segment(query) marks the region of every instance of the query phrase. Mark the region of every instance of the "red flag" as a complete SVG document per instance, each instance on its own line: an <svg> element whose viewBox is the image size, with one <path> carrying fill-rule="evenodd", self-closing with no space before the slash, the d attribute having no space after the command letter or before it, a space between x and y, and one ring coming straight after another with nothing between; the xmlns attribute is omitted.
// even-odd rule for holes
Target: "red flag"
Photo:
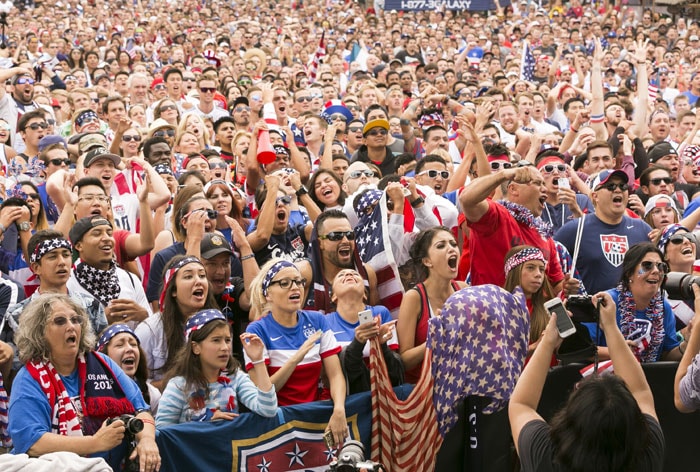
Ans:
<svg viewBox="0 0 700 472"><path fill-rule="evenodd" d="M322 57L324 57L326 53L324 40L325 36L325 30L322 34L317 50L314 56L313 60L309 69L309 82L311 83L315 82L318 68Z"/></svg>

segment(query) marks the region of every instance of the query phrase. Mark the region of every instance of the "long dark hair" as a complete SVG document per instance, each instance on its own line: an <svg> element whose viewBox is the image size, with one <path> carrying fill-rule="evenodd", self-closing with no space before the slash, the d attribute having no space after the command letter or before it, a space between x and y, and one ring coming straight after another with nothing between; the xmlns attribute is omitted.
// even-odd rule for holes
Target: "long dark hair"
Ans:
<svg viewBox="0 0 700 472"><path fill-rule="evenodd" d="M317 205L321 210L325 210L325 205L319 199L316 194L315 187L316 181L325 174L330 175L338 185L340 192L337 201L337 205L343 206L347 197L346 192L342 189L343 183L336 173L328 169L319 168L312 176L308 184L310 197Z"/></svg>
<svg viewBox="0 0 700 472"><path fill-rule="evenodd" d="M659 255L661 261L665 260L663 253L659 250L657 246L648 242L644 242L633 245L625 254L622 265L622 274L620 282L625 288L629 288L629 282L634 274L637 265L642 262L645 256L650 253L654 253Z"/></svg>
<svg viewBox="0 0 700 472"><path fill-rule="evenodd" d="M173 295L176 289L177 273L175 277L165 289L165 297L161 317L163 328L163 335L165 339L168 352L166 360L164 364L159 370L164 373L174 364L177 354L185 342L184 337L185 325L187 320L181 310ZM219 309L212 292L211 284L208 284L207 298L202 309ZM179 255L173 257L165 266L162 276L164 280L166 272L187 256L185 255Z"/></svg>
<svg viewBox="0 0 700 472"><path fill-rule="evenodd" d="M139 359L134 376L132 378L136 383L146 403L150 405L150 394L147 382L149 375L148 371L146 354L140 345L138 345ZM107 352L112 340L110 340L105 346L98 350L108 356L110 355Z"/></svg>
<svg viewBox="0 0 700 472"><path fill-rule="evenodd" d="M203 372L200 356L194 354L192 347L192 343L202 343L214 331L219 328L224 327L230 328L227 322L223 320L215 320L208 323L202 328L192 332L186 342L179 350L173 361L172 367L167 373L165 378L166 382L176 376L182 376L185 380L185 391L204 389L205 395L205 400L209 395L209 383ZM225 370L229 374L234 374L240 367L239 361L234 358L231 351Z"/></svg>
<svg viewBox="0 0 700 472"><path fill-rule="evenodd" d="M628 471L639 470L645 457L644 451L649 447L650 434L648 425L636 401L622 379L614 375L605 374L590 376L580 382L577 389L571 394L565 407L552 418L550 435L554 461L570 472L581 472L594 470L598 472Z"/></svg>
<svg viewBox="0 0 700 472"><path fill-rule="evenodd" d="M438 233L443 231L452 235L452 233L446 226L437 226L432 228L426 229L419 232L409 252L410 260L406 267L412 274L406 274L406 276L411 277L407 282L410 287L427 279L429 275L429 269L423 264L423 258L427 257L429 249L432 244L433 240Z"/></svg>

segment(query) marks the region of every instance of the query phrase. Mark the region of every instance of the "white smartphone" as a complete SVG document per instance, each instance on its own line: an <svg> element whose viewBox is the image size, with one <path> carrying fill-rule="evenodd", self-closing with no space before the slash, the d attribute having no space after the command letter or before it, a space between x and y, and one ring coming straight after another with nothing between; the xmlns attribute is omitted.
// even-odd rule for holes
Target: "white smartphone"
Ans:
<svg viewBox="0 0 700 472"><path fill-rule="evenodd" d="M561 338L565 338L575 333L576 332L576 328L568 314L560 298L555 298L543 303L548 312L552 312L556 313L557 317L556 323L559 334Z"/></svg>
<svg viewBox="0 0 700 472"><path fill-rule="evenodd" d="M569 189L571 188L569 179L567 178L559 178L557 182L558 187L561 189L561 188L565 188Z"/></svg>
<svg viewBox="0 0 700 472"><path fill-rule="evenodd" d="M360 312L359 311L358 316L360 325L365 324L371 322L373 322L373 314L371 310L365 310Z"/></svg>

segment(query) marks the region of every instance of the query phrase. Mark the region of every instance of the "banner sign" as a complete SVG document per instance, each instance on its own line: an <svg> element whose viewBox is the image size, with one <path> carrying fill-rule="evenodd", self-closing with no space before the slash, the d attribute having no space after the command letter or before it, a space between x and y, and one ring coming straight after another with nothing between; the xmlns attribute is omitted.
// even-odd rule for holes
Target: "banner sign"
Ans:
<svg viewBox="0 0 700 472"><path fill-rule="evenodd" d="M446 11L444 10L475 11L480 11L495 10L495 4L494 0L384 0L384 10L388 11L395 10L412 11L431 10ZM501 1L501 4L510 4L509 0L505 2Z"/></svg>

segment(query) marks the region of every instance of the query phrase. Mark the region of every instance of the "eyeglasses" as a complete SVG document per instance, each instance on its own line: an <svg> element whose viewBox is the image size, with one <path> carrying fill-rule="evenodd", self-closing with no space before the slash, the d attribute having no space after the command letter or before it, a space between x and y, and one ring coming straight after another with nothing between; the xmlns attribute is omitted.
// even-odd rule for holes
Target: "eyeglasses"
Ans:
<svg viewBox="0 0 700 472"><path fill-rule="evenodd" d="M427 174L429 178L434 178L438 177L438 175L443 179L447 179L451 176L450 175L449 171L427 170L421 172L417 175L425 175Z"/></svg>
<svg viewBox="0 0 700 472"><path fill-rule="evenodd" d="M655 268L663 274L667 273L669 269L667 264L663 262L641 261L640 266L641 270L645 272L650 272Z"/></svg>
<svg viewBox="0 0 700 472"><path fill-rule="evenodd" d="M309 102L313 101L313 97L309 96L307 97L298 97L296 98L296 102L300 103L305 102Z"/></svg>
<svg viewBox="0 0 700 472"><path fill-rule="evenodd" d="M598 189L605 189L611 192L613 192L619 188L622 192L628 191L630 186L626 183L614 183L610 182L612 183L607 183L598 187Z"/></svg>
<svg viewBox="0 0 700 472"><path fill-rule="evenodd" d="M209 164L209 168L210 170L219 169L225 169L229 166L224 162L210 162ZM222 183L226 183L224 182L219 182Z"/></svg>
<svg viewBox="0 0 700 472"><path fill-rule="evenodd" d="M196 209L189 212L190 213L186 215L186 217L196 212L206 212L208 218L211 219L216 219L219 213L215 210L211 209L200 208L202 209Z"/></svg>
<svg viewBox="0 0 700 472"><path fill-rule="evenodd" d="M186 77L182 79L184 80L182 81L189 82L194 82L197 80L193 77Z"/></svg>
<svg viewBox="0 0 700 472"><path fill-rule="evenodd" d="M276 202L277 206L278 205L281 203L285 205L290 205L292 200L292 197L288 195L284 195L286 196L277 197Z"/></svg>
<svg viewBox="0 0 700 472"><path fill-rule="evenodd" d="M238 106L234 108L234 112L238 113L246 111L250 112L250 107L248 106Z"/></svg>
<svg viewBox="0 0 700 472"><path fill-rule="evenodd" d="M91 203L96 200L102 203L110 202L111 198L110 196L95 194L85 194L78 197L78 201L87 201L85 202Z"/></svg>
<svg viewBox="0 0 700 472"><path fill-rule="evenodd" d="M25 129L28 128L34 131L40 129L44 130L48 128L49 125L44 122L40 122L42 123L33 123L29 125L27 125Z"/></svg>
<svg viewBox="0 0 700 472"><path fill-rule="evenodd" d="M214 93L216 90L216 88L214 87L200 87L199 90L203 93Z"/></svg>
<svg viewBox="0 0 700 472"><path fill-rule="evenodd" d="M669 243L676 245L680 245L686 240L694 244L697 244L697 239L693 233L689 232L690 233L676 234L669 239Z"/></svg>
<svg viewBox="0 0 700 472"><path fill-rule="evenodd" d="M669 177L666 177L662 178L656 178L650 179L650 183L656 186L660 185L662 182L667 185L669 185L673 183L673 179Z"/></svg>
<svg viewBox="0 0 700 472"><path fill-rule="evenodd" d="M382 136L386 136L388 133L388 131L384 129L373 129L367 132L367 136L378 136L376 135Z"/></svg>
<svg viewBox="0 0 700 472"><path fill-rule="evenodd" d="M349 179L356 179L361 177L362 176L369 178L375 177L375 172L370 170L356 170L358 171L353 171L348 174L349 175Z"/></svg>
<svg viewBox="0 0 700 472"><path fill-rule="evenodd" d="M568 167L564 164L556 164L558 165L551 164L547 164L542 167L541 171L546 174L550 174L554 172L555 170L559 172L560 173L565 173Z"/></svg>
<svg viewBox="0 0 700 472"><path fill-rule="evenodd" d="M362 126L353 126L348 128L349 131L354 133L359 132L361 132L363 128Z"/></svg>
<svg viewBox="0 0 700 472"><path fill-rule="evenodd" d="M513 166L510 162L496 161L490 163L491 170L496 171L503 169L509 169Z"/></svg>
<svg viewBox="0 0 700 472"><path fill-rule="evenodd" d="M177 110L177 106L173 105L164 105L160 107L160 109L161 113L167 111L173 110Z"/></svg>
<svg viewBox="0 0 700 472"><path fill-rule="evenodd" d="M82 325L84 321L84 316L76 315L69 318L62 316L56 317L51 320L52 323L57 326L65 326L69 322L74 325Z"/></svg>
<svg viewBox="0 0 700 472"><path fill-rule="evenodd" d="M175 131L171 129L167 129L169 130L159 130L153 133L153 137L174 137L175 133Z"/></svg>
<svg viewBox="0 0 700 472"><path fill-rule="evenodd" d="M336 231L330 232L326 235L319 235L318 238L322 240L327 240L335 242L340 241L344 238L346 238L350 241L355 240L355 235L354 231L350 230L351 231Z"/></svg>
<svg viewBox="0 0 700 472"><path fill-rule="evenodd" d="M63 164L64 164L67 166L69 166L71 164L71 160L66 158L67 159L53 159L49 160L49 163L55 166L59 166Z"/></svg>
<svg viewBox="0 0 700 472"><path fill-rule="evenodd" d="M308 281L304 278L296 279L286 278L281 279L273 281L268 285L278 284L282 289L287 289L291 288L292 284L296 284L300 288L304 288Z"/></svg>
<svg viewBox="0 0 700 472"><path fill-rule="evenodd" d="M16 82L17 85L23 85L28 84L26 85L31 85L35 84L35 80L31 78L27 77L20 77L22 78L18 78Z"/></svg>
<svg viewBox="0 0 700 472"><path fill-rule="evenodd" d="M347 120L347 118L343 115L339 113L335 113L330 116L331 121L339 121L346 122Z"/></svg>
<svg viewBox="0 0 700 472"><path fill-rule="evenodd" d="M239 80L238 83L238 85L245 86L250 85L252 84L252 80Z"/></svg>

